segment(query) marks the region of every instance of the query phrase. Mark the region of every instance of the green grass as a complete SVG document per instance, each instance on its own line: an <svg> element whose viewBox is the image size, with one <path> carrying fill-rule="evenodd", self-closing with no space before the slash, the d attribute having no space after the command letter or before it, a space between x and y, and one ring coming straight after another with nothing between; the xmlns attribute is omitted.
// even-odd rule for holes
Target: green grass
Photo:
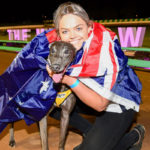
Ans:
<svg viewBox="0 0 150 150"><path fill-rule="evenodd" d="M0 52L2 50L3 51L4 50L14 52L18 52L23 48L17 47L5 46L0 46Z"/></svg>
<svg viewBox="0 0 150 150"><path fill-rule="evenodd" d="M5 43L5 42L8 43L18 43L27 44L29 42L27 41L21 41L17 40L19 41L7 40L0 40L0 42Z"/></svg>

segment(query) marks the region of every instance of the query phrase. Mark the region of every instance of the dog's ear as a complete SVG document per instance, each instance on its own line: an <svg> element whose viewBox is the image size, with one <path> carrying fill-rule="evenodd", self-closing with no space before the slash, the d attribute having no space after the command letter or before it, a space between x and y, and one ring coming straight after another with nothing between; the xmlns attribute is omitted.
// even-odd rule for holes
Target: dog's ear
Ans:
<svg viewBox="0 0 150 150"><path fill-rule="evenodd" d="M53 42L48 45L48 46L50 50L52 46L55 45L56 45L56 41L54 42Z"/></svg>
<svg viewBox="0 0 150 150"><path fill-rule="evenodd" d="M52 43L51 42L48 46L50 50L52 44Z"/></svg>

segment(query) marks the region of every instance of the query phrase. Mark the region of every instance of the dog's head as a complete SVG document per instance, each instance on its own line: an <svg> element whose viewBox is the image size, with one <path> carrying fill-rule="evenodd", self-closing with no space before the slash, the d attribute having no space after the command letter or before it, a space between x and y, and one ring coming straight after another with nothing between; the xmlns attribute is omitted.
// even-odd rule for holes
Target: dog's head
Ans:
<svg viewBox="0 0 150 150"><path fill-rule="evenodd" d="M58 78L59 75L62 79L63 73L64 75L65 70L69 64L73 61L75 54L76 49L75 48L73 45L67 42L61 41L57 41L53 43L50 46L50 52L47 60L48 62L48 64L50 68L54 74L53 76ZM56 82L60 82L61 81L56 81L56 79L52 79Z"/></svg>

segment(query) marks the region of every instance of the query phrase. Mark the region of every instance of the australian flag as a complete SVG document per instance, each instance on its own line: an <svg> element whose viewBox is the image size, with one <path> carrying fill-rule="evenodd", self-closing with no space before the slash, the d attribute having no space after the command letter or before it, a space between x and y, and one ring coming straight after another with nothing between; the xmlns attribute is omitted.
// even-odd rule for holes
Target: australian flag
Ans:
<svg viewBox="0 0 150 150"><path fill-rule="evenodd" d="M0 132L6 127L8 123L24 119L28 125L41 119L46 115L55 100L57 93L53 85L53 81L49 76L46 70L46 59L49 54L49 44L55 41L60 40L57 35L55 30L49 30L40 34L34 38L31 42L27 44L17 56L12 63L7 69L0 77ZM92 31L89 34L89 38L85 42L82 47L77 53L75 58L69 67L67 68L66 73L67 75L76 77L87 86L99 94L112 102L116 104L125 106L126 109L132 109L139 112L139 107L141 100L141 91L142 87L140 82L137 76L133 70L127 64L128 60L121 49L119 42L115 33L107 29L102 25L98 23L94 23ZM112 110L112 107L108 107L106 111Z"/></svg>
<svg viewBox="0 0 150 150"><path fill-rule="evenodd" d="M11 64L7 69L0 77L0 132L6 127L8 123L24 119L28 125L37 121L41 120L41 118L45 116L49 110L55 100L57 92L53 87L53 81L49 76L46 70L46 63L47 65L46 59L49 53L49 42L45 34L51 30L42 33L37 36L29 43L23 48L21 52L18 53L16 57ZM52 39L56 39L53 36ZM54 34L51 35L54 36Z"/></svg>

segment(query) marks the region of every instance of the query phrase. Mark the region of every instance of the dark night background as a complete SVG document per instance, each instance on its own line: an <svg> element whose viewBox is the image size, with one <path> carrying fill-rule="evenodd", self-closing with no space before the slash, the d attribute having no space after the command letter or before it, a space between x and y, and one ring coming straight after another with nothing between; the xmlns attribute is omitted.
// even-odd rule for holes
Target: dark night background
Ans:
<svg viewBox="0 0 150 150"><path fill-rule="evenodd" d="M31 1L5 1L1 2L0 6L0 26L5 25L26 24L38 24L42 23L43 18L50 19L52 19L53 13L59 5L60 4L67 1L68 0L51 0L45 1L47 0L37 1L36 2L29 0ZM121 1L115 0L72 0L72 2L75 2L80 4L88 13L91 19L95 19L99 20L104 19L115 19L134 18L146 18L150 17L150 6L148 1L142 0L138 1L134 0L119 0Z"/></svg>

